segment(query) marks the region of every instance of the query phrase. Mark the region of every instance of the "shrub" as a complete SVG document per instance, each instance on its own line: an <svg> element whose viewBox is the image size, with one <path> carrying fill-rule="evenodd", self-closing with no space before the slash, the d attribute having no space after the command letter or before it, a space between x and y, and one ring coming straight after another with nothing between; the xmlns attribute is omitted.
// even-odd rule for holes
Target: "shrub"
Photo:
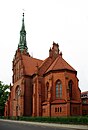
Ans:
<svg viewBox="0 0 88 130"><path fill-rule="evenodd" d="M15 120L26 121L39 122L55 123L71 124L88 124L88 116L84 116L70 117L32 117L23 116L19 117L0 117L2 119L8 119Z"/></svg>

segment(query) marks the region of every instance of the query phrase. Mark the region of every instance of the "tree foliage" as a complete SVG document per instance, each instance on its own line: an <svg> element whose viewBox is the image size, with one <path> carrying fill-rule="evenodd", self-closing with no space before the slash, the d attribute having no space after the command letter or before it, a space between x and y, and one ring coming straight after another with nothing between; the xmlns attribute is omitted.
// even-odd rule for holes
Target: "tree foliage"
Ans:
<svg viewBox="0 0 88 130"><path fill-rule="evenodd" d="M4 108L6 100L8 99L10 87L9 85L4 85L0 80L0 115L3 116L4 114Z"/></svg>

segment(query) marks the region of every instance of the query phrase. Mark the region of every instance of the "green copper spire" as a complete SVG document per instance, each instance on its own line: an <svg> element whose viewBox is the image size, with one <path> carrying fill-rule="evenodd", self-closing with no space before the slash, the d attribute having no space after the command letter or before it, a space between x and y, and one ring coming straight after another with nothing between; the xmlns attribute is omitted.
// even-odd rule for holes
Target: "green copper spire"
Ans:
<svg viewBox="0 0 88 130"><path fill-rule="evenodd" d="M20 40L18 46L18 47L22 53L25 49L26 52L28 50L26 40L26 34L24 22L24 13L23 13L22 26L20 33Z"/></svg>

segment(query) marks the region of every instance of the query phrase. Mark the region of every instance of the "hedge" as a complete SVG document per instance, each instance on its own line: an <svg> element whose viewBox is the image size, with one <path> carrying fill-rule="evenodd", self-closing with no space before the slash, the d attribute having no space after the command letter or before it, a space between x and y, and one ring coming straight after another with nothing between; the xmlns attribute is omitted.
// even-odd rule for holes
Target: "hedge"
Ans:
<svg viewBox="0 0 88 130"><path fill-rule="evenodd" d="M58 123L63 124L61 123L66 124L87 124L88 126L88 116L84 116L70 117L31 117L24 116L20 117L0 117L0 118L5 119L17 120L24 121L40 122L54 123Z"/></svg>

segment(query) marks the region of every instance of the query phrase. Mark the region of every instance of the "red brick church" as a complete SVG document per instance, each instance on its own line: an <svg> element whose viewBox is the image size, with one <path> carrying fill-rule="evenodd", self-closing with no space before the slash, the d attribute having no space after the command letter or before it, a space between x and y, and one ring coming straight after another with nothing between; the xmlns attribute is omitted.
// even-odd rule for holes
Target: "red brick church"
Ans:
<svg viewBox="0 0 88 130"><path fill-rule="evenodd" d="M82 115L82 109L81 92L78 85L77 71L71 66L63 59L62 54L59 49L59 45L57 43L53 42L52 48L49 49L49 56L44 60L40 60L32 57L28 52L28 50L26 40L26 34L24 22L24 15L23 13L22 26L20 33L20 40L13 61L13 69L12 67L13 73L13 86L10 87L10 94L8 99L5 105L5 116L69 116Z"/></svg>

